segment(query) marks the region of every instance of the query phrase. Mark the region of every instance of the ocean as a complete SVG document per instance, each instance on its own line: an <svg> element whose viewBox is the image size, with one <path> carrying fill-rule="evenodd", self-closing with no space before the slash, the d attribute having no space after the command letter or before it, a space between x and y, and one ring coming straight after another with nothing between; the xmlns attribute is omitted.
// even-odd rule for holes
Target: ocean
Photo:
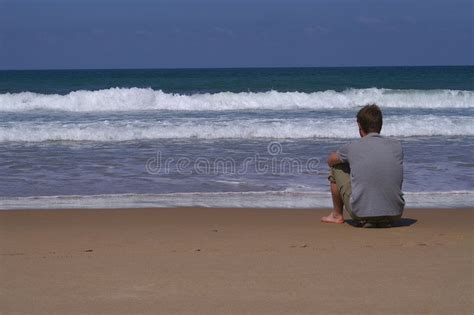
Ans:
<svg viewBox="0 0 474 315"><path fill-rule="evenodd" d="M220 207L286 207L311 208L331 206L327 177L326 156L346 142L357 139L358 131L355 116L359 108L368 103L378 103L384 112L383 135L400 139L405 151L403 189L408 207L472 207L474 203L474 161L472 157L474 141L474 66L452 67L394 67L231 69L101 70L0 71L0 209L99 208L199 206Z"/></svg>

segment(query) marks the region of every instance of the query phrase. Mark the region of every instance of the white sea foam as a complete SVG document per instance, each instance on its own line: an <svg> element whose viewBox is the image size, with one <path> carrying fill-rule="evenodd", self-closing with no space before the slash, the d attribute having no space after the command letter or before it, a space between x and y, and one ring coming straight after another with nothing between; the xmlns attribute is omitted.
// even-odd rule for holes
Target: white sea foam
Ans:
<svg viewBox="0 0 474 315"><path fill-rule="evenodd" d="M0 142L16 141L23 142L66 141L125 141L134 140L187 138L208 139L217 139L226 138L230 139L277 138L295 139L314 138L353 138L358 137L358 130L352 118L348 119L321 118L319 119L294 119L282 120L260 119L244 119L227 121L213 120L188 119L175 121L154 122L134 121L130 122L122 121L108 122L74 123L52 122L48 123L22 122L12 123L0 126ZM386 118L382 132L386 136L404 137L421 136L474 136L474 118L465 116L441 117L433 115L397 116Z"/></svg>
<svg viewBox="0 0 474 315"><path fill-rule="evenodd" d="M328 192L282 192L268 191L266 192L215 192L193 193L151 194L119 194L79 196L81 195L63 196L4 197L0 198L0 209L40 209L103 208L176 207L214 207L221 208L225 207L242 208L327 208L332 206L331 197ZM471 207L474 201L474 191L445 191L443 192L408 192L404 194L407 208L448 208Z"/></svg>
<svg viewBox="0 0 474 315"><path fill-rule="evenodd" d="M250 110L331 109L345 109L364 105L368 103L375 102L383 107L404 108L474 108L474 91L448 90L396 90L372 88L364 89L350 89L340 92L330 90L326 91L309 93L272 91L256 93L249 92L235 93L227 92L186 95L165 93L160 90L137 88L111 88L106 90L90 91L84 90L72 92L66 95L48 94L40 94L29 92L0 94L0 111L9 112L18 112L34 110L47 110L81 112L125 111L164 110L195 111Z"/></svg>

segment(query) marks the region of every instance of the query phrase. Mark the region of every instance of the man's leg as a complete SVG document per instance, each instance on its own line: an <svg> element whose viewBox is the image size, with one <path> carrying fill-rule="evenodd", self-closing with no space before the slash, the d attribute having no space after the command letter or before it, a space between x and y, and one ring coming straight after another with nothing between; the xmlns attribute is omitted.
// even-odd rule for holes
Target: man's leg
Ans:
<svg viewBox="0 0 474 315"><path fill-rule="evenodd" d="M330 182L330 186L333 203L333 209L329 215L322 218L321 217L321 221L327 223L344 223L343 212L344 204L349 212L350 214L350 209L349 200L351 192L350 175L350 170L348 164L341 164L331 168L330 175L328 179Z"/></svg>
<svg viewBox="0 0 474 315"><path fill-rule="evenodd" d="M344 223L343 212L343 207L344 205L343 200L338 187L336 183L331 181L330 185L331 193L332 194L333 208L332 212L327 216L321 218L321 221L327 223Z"/></svg>

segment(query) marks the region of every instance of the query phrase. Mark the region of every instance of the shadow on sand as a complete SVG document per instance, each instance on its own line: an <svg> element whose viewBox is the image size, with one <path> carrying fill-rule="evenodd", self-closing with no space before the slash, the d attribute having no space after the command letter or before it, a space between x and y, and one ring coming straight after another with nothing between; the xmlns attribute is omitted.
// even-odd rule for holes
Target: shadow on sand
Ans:
<svg viewBox="0 0 474 315"><path fill-rule="evenodd" d="M354 227L361 228L392 228L405 227L410 226L416 223L419 220L408 218L401 218L401 219L388 225L374 225L376 224L366 225L362 224L358 221L355 221L350 219L345 221L348 224Z"/></svg>

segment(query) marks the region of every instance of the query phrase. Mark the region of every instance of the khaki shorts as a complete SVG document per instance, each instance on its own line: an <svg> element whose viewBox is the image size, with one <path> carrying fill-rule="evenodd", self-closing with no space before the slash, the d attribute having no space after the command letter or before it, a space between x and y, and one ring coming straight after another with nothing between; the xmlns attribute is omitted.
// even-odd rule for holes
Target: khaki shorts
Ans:
<svg viewBox="0 0 474 315"><path fill-rule="evenodd" d="M345 163L333 166L330 170L330 174L328 178L329 181L336 184L343 200L344 206L346 210L352 219L356 221L364 221L377 223L380 222L392 222L397 220L401 218L401 216L385 216L363 217L359 217L352 212L350 200L352 191L351 185L350 170L349 164Z"/></svg>

